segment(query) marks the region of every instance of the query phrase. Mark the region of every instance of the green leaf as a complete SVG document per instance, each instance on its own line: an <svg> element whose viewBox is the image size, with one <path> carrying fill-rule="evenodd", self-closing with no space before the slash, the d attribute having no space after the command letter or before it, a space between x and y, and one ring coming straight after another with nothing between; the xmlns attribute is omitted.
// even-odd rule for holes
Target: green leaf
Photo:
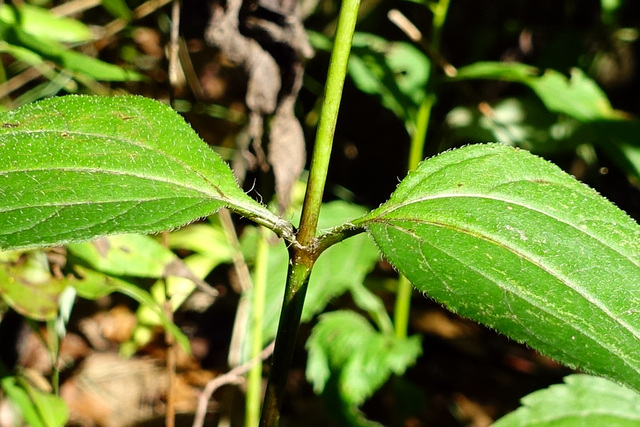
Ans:
<svg viewBox="0 0 640 427"><path fill-rule="evenodd" d="M568 365L605 376L640 390L640 354L637 350L640 334L640 226L606 200L553 165L524 151L496 144L470 146L445 153L424 162L403 180L387 203L354 223L367 227L385 256L423 292L456 312L485 324Z"/></svg>
<svg viewBox="0 0 640 427"><path fill-rule="evenodd" d="M102 0L102 6L114 17L123 19L127 21L133 17L133 13L127 4L125 0Z"/></svg>
<svg viewBox="0 0 640 427"><path fill-rule="evenodd" d="M140 80L144 77L137 73L124 69L120 67L80 53L69 49L58 42L30 34L18 27L8 27L0 21L0 38L13 45L26 48L34 52L43 58L47 59L57 64L64 69L83 74L97 80L112 81L121 81Z"/></svg>
<svg viewBox="0 0 640 427"><path fill-rule="evenodd" d="M165 330L169 332L184 349L189 351L190 346L188 337L167 317L164 311L148 292L137 286L123 280L100 273L78 265L74 268L81 278L73 278L67 279L69 285L74 287L80 297L87 299L94 300L103 296L108 295L114 292L118 292L128 296L143 306L147 307L155 313Z"/></svg>
<svg viewBox="0 0 640 427"><path fill-rule="evenodd" d="M401 375L408 366L412 365L421 352L420 340L417 336L404 339L400 339L391 334L383 334L375 330L363 316L351 311L337 311L321 315L319 323L315 326L306 344L309 354L306 373L308 380L313 383L316 393L321 393L332 375L337 379L339 392L346 404L358 407L379 388L393 373Z"/></svg>
<svg viewBox="0 0 640 427"><path fill-rule="evenodd" d="M25 3L21 3L19 7L15 7L5 4L0 5L0 22L10 26L18 26L27 33L37 37L62 42L79 42L88 41L93 38L91 31L85 24L77 20L69 18L56 16L46 9Z"/></svg>
<svg viewBox="0 0 640 427"><path fill-rule="evenodd" d="M640 425L640 395L634 391L605 379L586 375L575 374L564 378L564 384L551 386L547 389L537 391L521 399L523 406L494 423L493 427L508 427L525 426L534 427L587 426L602 426L631 427Z"/></svg>
<svg viewBox="0 0 640 427"><path fill-rule="evenodd" d="M585 142L585 126L571 117L560 117L556 114L549 112L538 99L518 98L506 98L490 104L491 110L490 114L484 114L476 106L472 107L459 106L452 109L447 115L446 122L449 128L453 130L454 137L451 145L460 145L471 142L488 142L499 141L504 144L520 147L539 154L548 153L557 153L562 150L573 149L578 145Z"/></svg>
<svg viewBox="0 0 640 427"><path fill-rule="evenodd" d="M59 305L59 297L67 285L64 281L54 278L50 272L46 254L42 252L35 251L22 254L15 252L8 252L0 253L0 297L15 310L23 315L36 320L50 320L57 317Z"/></svg>
<svg viewBox="0 0 640 427"><path fill-rule="evenodd" d="M225 206L281 232L290 232L290 224L276 216L248 196L239 188L231 171L221 158L205 145L179 115L163 104L146 98L130 96L109 98L103 97L70 96L49 99L0 115L0 193L0 248L6 249L57 245L74 241L90 240L106 234L149 233L175 228L212 213Z"/></svg>
<svg viewBox="0 0 640 427"><path fill-rule="evenodd" d="M361 33L354 34L352 53L349 62L349 73L357 87L363 92L381 97L382 104L403 121L412 121L416 110L426 95L426 88L430 72L430 63L425 54L411 44L402 42L390 42L380 37L371 34Z"/></svg>
<svg viewBox="0 0 640 427"><path fill-rule="evenodd" d="M610 119L618 117L605 94L598 86L596 82L587 76L578 68L573 68L569 79L558 71L552 70L546 70L543 75L538 76L538 70L525 64L515 63L489 62L478 62L466 67L460 68L455 76L449 80L482 79L496 79L521 83L530 87L542 101L549 110L553 112L566 114L580 121L587 122L594 120Z"/></svg>
<svg viewBox="0 0 640 427"><path fill-rule="evenodd" d="M58 396L41 391L28 384L24 379L13 376L0 377L0 386L4 391L8 397L18 408L27 425L34 427L61 427L65 425L69 417L68 409L64 401Z"/></svg>

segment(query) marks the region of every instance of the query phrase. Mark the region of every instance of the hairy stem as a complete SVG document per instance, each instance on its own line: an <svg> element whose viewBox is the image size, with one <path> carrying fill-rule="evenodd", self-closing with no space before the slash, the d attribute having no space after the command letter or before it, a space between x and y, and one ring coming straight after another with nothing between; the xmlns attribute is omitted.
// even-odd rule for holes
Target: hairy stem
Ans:
<svg viewBox="0 0 640 427"><path fill-rule="evenodd" d="M352 41L359 5L359 0L344 0L342 4L332 53L327 78L323 103L318 126L305 198L304 202L298 241L304 246L309 245L315 236L320 209L322 201L337 119Z"/></svg>
<svg viewBox="0 0 640 427"><path fill-rule="evenodd" d="M316 236L317 226L328 169L337 119L352 41L360 0L343 0L328 72L323 104L318 127L299 231L297 237L289 249L289 269L282 310L280 317L273 358L266 391L260 427L272 427L279 425L280 413L289 369L292 359L308 283L312 268L319 254Z"/></svg>

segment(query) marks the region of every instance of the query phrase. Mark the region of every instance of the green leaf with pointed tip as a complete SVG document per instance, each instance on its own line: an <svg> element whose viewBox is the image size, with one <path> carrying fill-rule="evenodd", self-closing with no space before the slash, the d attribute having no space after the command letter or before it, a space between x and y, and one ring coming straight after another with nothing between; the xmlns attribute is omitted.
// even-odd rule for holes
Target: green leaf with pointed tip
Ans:
<svg viewBox="0 0 640 427"><path fill-rule="evenodd" d="M605 379L581 374L577 374L566 377L563 384L553 385L547 389L537 391L524 397L521 401L524 406L494 423L493 427L514 427L518 426L539 427L604 426L631 427L640 425L640 395L634 391Z"/></svg>
<svg viewBox="0 0 640 427"><path fill-rule="evenodd" d="M0 5L0 22L10 26L18 26L27 33L46 39L64 42L79 42L88 41L93 38L91 31L87 25L75 19L57 16L49 10L36 6L23 3L16 7L6 4Z"/></svg>
<svg viewBox="0 0 640 427"><path fill-rule="evenodd" d="M353 223L367 227L385 256L423 292L456 312L485 324L568 365L605 376L640 390L640 309L640 227L624 213L596 193L553 165L525 151L495 144L470 146L445 153L424 162L403 180L387 203Z"/></svg>
<svg viewBox="0 0 640 427"><path fill-rule="evenodd" d="M106 234L151 233L178 227L226 206L256 221L283 232L290 230L290 224L273 214L242 191L226 163L203 142L178 114L165 105L147 98L130 96L112 97L67 96L49 99L0 115L0 248L7 249L57 245L73 241L89 240Z"/></svg>

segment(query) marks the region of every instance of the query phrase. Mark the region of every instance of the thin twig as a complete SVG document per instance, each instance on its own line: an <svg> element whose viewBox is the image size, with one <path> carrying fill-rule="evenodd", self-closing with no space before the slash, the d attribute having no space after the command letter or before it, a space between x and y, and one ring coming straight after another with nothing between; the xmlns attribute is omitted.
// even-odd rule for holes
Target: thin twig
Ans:
<svg viewBox="0 0 640 427"><path fill-rule="evenodd" d="M219 388L228 384L236 384L243 381L243 377L254 365L263 361L268 358L272 354L275 342L272 342L261 352L259 356L254 358L222 375L215 378L207 383L200 396L198 401L198 405L194 420L193 427L202 427L206 416L207 409L207 405L213 393Z"/></svg>

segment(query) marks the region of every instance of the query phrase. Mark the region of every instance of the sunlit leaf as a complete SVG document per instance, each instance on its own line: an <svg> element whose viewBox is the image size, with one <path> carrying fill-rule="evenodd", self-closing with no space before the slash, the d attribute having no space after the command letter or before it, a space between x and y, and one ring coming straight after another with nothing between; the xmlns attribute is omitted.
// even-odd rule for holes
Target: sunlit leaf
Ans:
<svg viewBox="0 0 640 427"><path fill-rule="evenodd" d="M597 83L578 68L572 68L570 78L555 70L547 70L540 76L538 70L528 65L517 63L491 62L478 62L468 66L460 68L455 76L449 79L454 80L477 79L496 79L521 83L530 87L550 111L566 114L579 120L586 122L593 120L609 119L619 117L612 107L605 93L598 87Z"/></svg>
<svg viewBox="0 0 640 427"><path fill-rule="evenodd" d="M26 3L21 3L17 8L5 3L0 6L0 22L10 26L19 26L22 30L31 35L61 42L79 42L88 41L93 38L90 29L83 23L75 19L56 16L46 9Z"/></svg>
<svg viewBox="0 0 640 427"><path fill-rule="evenodd" d="M242 191L226 163L197 137L195 133L177 113L161 103L142 97L89 97L70 96L46 100L0 115L0 224L0 249L55 245L75 241L90 240L102 235L130 233L151 233L178 227L227 206L261 223L286 227L288 223L273 214Z"/></svg>
<svg viewBox="0 0 640 427"><path fill-rule="evenodd" d="M600 374L640 390L640 354L637 350L640 336L640 310L640 226L606 200L553 165L524 151L500 145L475 145L445 153L422 163L419 168L404 179L387 203L355 223L367 227L384 254L418 289L456 312L481 322L570 366Z"/></svg>

